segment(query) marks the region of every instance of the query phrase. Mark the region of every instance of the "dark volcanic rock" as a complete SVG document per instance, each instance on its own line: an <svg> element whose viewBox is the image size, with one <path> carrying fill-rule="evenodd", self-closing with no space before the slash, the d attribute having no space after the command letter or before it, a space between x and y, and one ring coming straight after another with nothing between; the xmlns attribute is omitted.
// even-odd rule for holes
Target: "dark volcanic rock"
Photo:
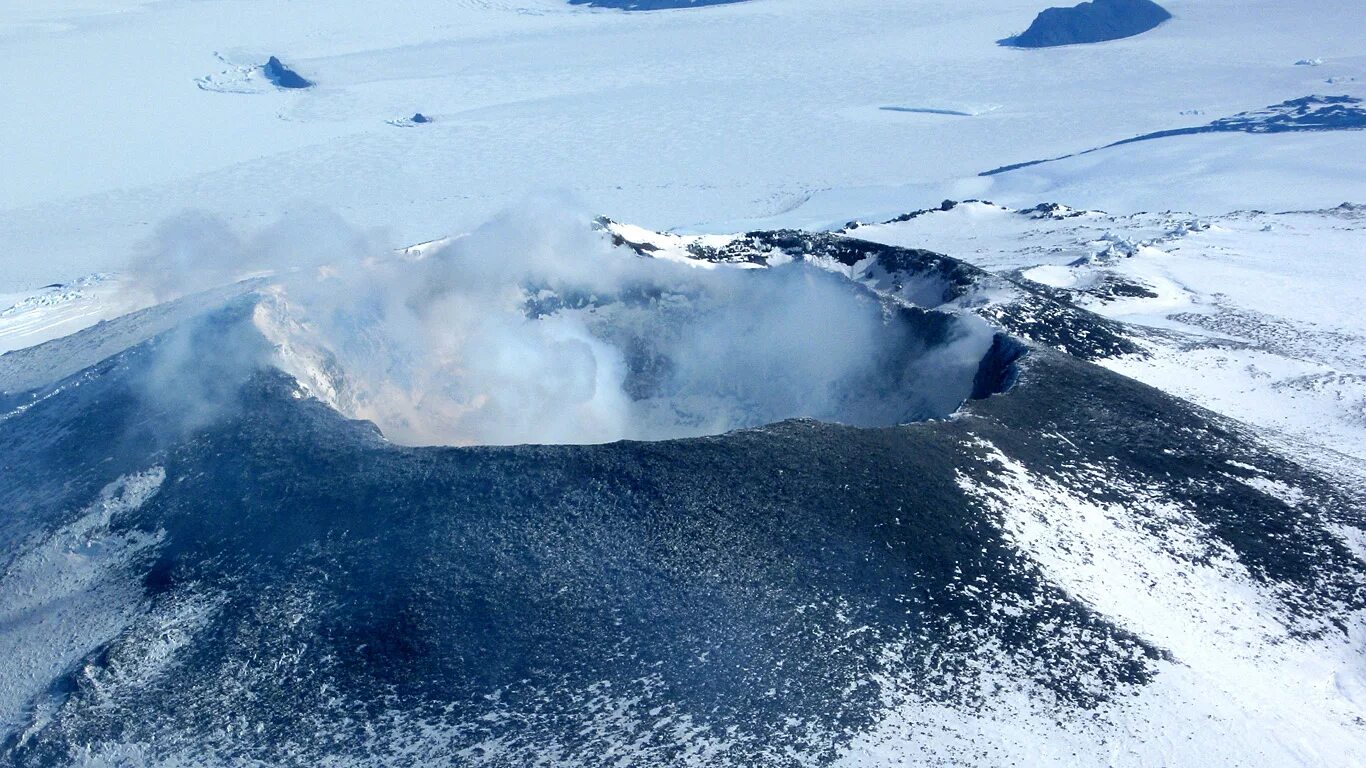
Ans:
<svg viewBox="0 0 1366 768"><path fill-rule="evenodd" d="M567 0L572 5L587 5L592 7L611 8L632 11L646 11L687 8L743 2L746 0Z"/></svg>
<svg viewBox="0 0 1366 768"><path fill-rule="evenodd" d="M1132 530L1160 542L1196 525L1206 546L1170 553L1193 569L1226 551L1303 632L1348 632L1335 618L1366 607L1363 567L1331 527L1362 524L1361 500L1264 446L1245 427L1078 358L1119 353L1120 330L1044 292L1009 283L989 286L1013 298L996 304L998 332L958 417L887 428L857 428L801 419L692 440L514 447L412 448L389 444L370 423L346 420L264 361L244 367L211 352L248 346L253 303L247 296L48 384L0 395L0 587L35 562L57 587L22 581L24 603L0 622L0 636L30 637L32 653L74 648L56 667L32 666L38 686L0 741L0 766L48 766L134 753L143 764L420 765L692 765L783 766L824 764L879 723L899 694L971 718L1009 683L1062 722L1094 718L1163 679L1171 654L1073 595L1020 544L989 491L1020 483L1128 515ZM928 335L949 315L921 307L966 300L992 275L939 254L794 231L755 232L699 257L748 263L776 253L864 269L862 276L927 303L901 309ZM60 621L108 603L95 643ZM1272 478L1300 489L1293 506L1248 484ZM186 420L182 389L222 407ZM42 348L20 358L0 357L0 391L6 365L38 363ZM188 387L154 388L174 365ZM124 503L138 482L154 491ZM26 658L0 660L27 673Z"/></svg>
<svg viewBox="0 0 1366 768"><path fill-rule="evenodd" d="M956 304L971 307L975 312L1014 336L1088 360L1140 352L1140 348L1119 324L1076 306L1066 292L1030 282L1007 279L953 258L932 251L886 245L835 234L788 230L749 232L721 248L697 246L689 249L694 257L714 262L765 264L776 251L796 260L831 260L851 269L863 264L860 280L871 281L879 292L896 295L922 308L940 308ZM1010 300L983 304L972 297L988 286L1013 294ZM932 211L950 210L957 204L946 201ZM893 220L898 222L929 212L921 210Z"/></svg>
<svg viewBox="0 0 1366 768"><path fill-rule="evenodd" d="M301 89L313 86L313 82L304 78L296 72L285 66L276 56L271 56L268 61L262 68L264 74L273 84L280 88L291 89Z"/></svg>
<svg viewBox="0 0 1366 768"><path fill-rule="evenodd" d="M1151 0L1095 0L1070 7L1051 7L1041 12L1026 31L1016 36L999 41L1002 45L1032 48L1099 42L1133 36L1149 30L1171 18L1171 14Z"/></svg>
<svg viewBox="0 0 1366 768"><path fill-rule="evenodd" d="M1319 504L1344 504L1321 481L1252 444L1237 428L1183 402L1058 352L1033 353L1012 391L970 405L967 418L886 429L859 429L801 420L710 438L650 443L498 448L401 448L313 400L299 399L291 379L266 369L237 384L237 409L189 432L155 433L160 407L138 396L136 378L161 352L155 340L56 386L25 411L0 422L4 552L73 521L103 486L136 469L159 466L165 479L151 500L109 516L92 547L139 540L159 542L128 563L142 604L113 637L53 683L25 734L0 745L0 763L19 766L60 764L80 750L141 743L158 759L207 754L270 764L306 764L332 758L364 763L470 754L469 764L523 765L550 751L570 762L626 748L636 764L683 765L698 743L713 743L728 765L784 765L823 761L878 719L890 679L930 701L972 712L990 693L983 670L1028 684L1061 717L1084 712L1151 682L1165 654L1051 583L1004 535L998 518L963 482L996 483L994 451L1099 502L1123 501L1120 489L1135 482L1192 512L1298 615L1362 606L1358 563L1323 527ZM1292 509L1227 478L1233 460L1306 489L1306 503ZM1111 481L1102 487L1073 469L1104 465ZM1017 355L1004 340L995 352L1003 361ZM1153 513L1154 536L1169 519Z"/></svg>

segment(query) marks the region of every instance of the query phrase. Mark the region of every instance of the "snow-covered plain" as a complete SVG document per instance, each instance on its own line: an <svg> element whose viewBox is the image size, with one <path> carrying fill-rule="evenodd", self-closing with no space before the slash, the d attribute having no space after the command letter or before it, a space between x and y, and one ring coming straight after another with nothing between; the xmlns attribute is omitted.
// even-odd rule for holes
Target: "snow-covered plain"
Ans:
<svg viewBox="0 0 1366 768"><path fill-rule="evenodd" d="M1177 154L1157 168L1142 158L1190 144L1214 148L1209 170L1237 165L1235 181L1206 180L1217 195L1171 190L1211 214L1285 199L1285 185L1274 182L1288 166L1318 165L1331 184L1298 183L1300 207L1335 205L1362 174L1366 134L1281 137L1218 136L1089 156L1080 168L1049 166L1016 176L981 179L975 174L1002 165L1072 152L1146 132L1191 125L1313 93L1363 94L1365 23L1354 0L1295 3L1178 0L1167 5L1175 19L1134 39L1040 51L1001 48L994 41L1023 29L1044 4L1033 0L987 2L768 0L642 14L575 6L556 0L408 0L376 8L311 0L284 4L170 1L9 3L0 12L0 145L6 148L0 176L0 291L27 289L114 268L164 217L189 207L206 209L251 228L302 205L327 207L362 228L385 227L394 247L471 228L530 191L565 188L595 211L657 230L786 217L815 224L921 207L947 197L978 196L1023 205L1067 186L1079 193L1043 197L1115 210L1114 200L1151 200L1154 184L1129 177L1136 165L1152 180L1193 176L1188 157ZM307 90L236 93L201 89L196 81L262 63L273 54L319 85ZM388 123L421 111L435 122L405 131ZM886 105L970 112L968 116L888 111ZM1303 58L1323 59L1321 67L1294 66Z"/></svg>

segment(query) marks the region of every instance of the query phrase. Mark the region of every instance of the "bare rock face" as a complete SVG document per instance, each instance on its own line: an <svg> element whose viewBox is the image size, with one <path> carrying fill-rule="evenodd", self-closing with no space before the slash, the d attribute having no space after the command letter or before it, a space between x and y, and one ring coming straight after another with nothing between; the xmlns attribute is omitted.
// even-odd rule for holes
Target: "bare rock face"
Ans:
<svg viewBox="0 0 1366 768"><path fill-rule="evenodd" d="M1133 36L1147 31L1171 18L1171 14L1152 0L1093 0L1069 8L1053 7L1041 12L1026 31L1016 36L999 41L1002 45L1031 48L1101 42Z"/></svg>
<svg viewBox="0 0 1366 768"><path fill-rule="evenodd" d="M279 88L294 89L301 89L313 86L313 82L303 77L285 65L276 56L271 56L262 68L263 72L270 81Z"/></svg>
<svg viewBox="0 0 1366 768"><path fill-rule="evenodd" d="M644 11L686 8L742 2L745 0L568 0L571 5L585 5L604 8L612 8L630 11Z"/></svg>

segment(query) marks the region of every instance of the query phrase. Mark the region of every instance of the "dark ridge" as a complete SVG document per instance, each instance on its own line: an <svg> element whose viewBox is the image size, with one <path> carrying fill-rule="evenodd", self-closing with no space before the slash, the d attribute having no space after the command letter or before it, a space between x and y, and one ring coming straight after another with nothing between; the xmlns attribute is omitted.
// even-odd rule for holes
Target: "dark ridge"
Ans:
<svg viewBox="0 0 1366 768"><path fill-rule="evenodd" d="M1080 154L1086 154L1096 150L1092 149L1078 153L1074 153L1048 158L1021 162L998 167L979 173L978 176L991 176L1041 164L1065 159L1076 156Z"/></svg>
<svg viewBox="0 0 1366 768"><path fill-rule="evenodd" d="M889 106L882 106L878 108L883 111L950 116L973 116L972 113L958 110L939 108L917 107Z"/></svg>
<svg viewBox="0 0 1366 768"><path fill-rule="evenodd" d="M1366 109L1358 106L1363 100L1348 95L1332 96L1311 95L1289 100L1260 111L1243 113L1216 120L1207 125L1154 132L1118 141L1101 148L1118 146L1156 138L1203 133L1222 132L1273 133L1308 131L1355 130L1366 128Z"/></svg>
<svg viewBox="0 0 1366 768"><path fill-rule="evenodd" d="M893 224L906 222L933 213L947 212L964 203L979 203L987 205L996 205L990 201L974 198L970 198L962 201L957 201L950 199L943 200L938 206L910 211L880 223L885 224ZM860 227L865 226L865 222L858 220L854 220L845 224L840 232L847 234L852 233Z"/></svg>
<svg viewBox="0 0 1366 768"><path fill-rule="evenodd" d="M1002 207L988 200L972 198L961 201L945 199L938 206L910 211L880 223L891 224L908 222L925 215L951 211L961 204L968 203L977 203L990 206ZM1032 207L1015 210L1017 214L1035 218L1051 218L1055 219L1076 217L1084 215L1086 211L1074 210L1055 202L1043 202ZM865 222L854 220L845 224L840 233L851 234L860 227L865 226Z"/></svg>
<svg viewBox="0 0 1366 768"><path fill-rule="evenodd" d="M432 119L419 112L413 115L410 119L414 124L423 124L432 122Z"/></svg>
<svg viewBox="0 0 1366 768"><path fill-rule="evenodd" d="M974 311L1012 335L1052 349L1059 349L1086 361L1143 352L1123 325L1076 306L1069 293L1031 282L995 275L962 261L928 250L891 246L833 233L780 230L748 233L719 248L698 246L689 249L694 257L715 262L766 264L773 250L781 251L794 259L827 258L849 267L872 258L875 263L864 276L876 282L879 290L898 295L920 307L933 309L967 296L977 288L992 284L1006 284L1018 294L1012 301L989 304ZM950 210L958 204L946 199L938 208L908 214L892 221L906 220L929 212Z"/></svg>
<svg viewBox="0 0 1366 768"><path fill-rule="evenodd" d="M567 0L572 5L583 5L594 7L618 9L628 11L647 11L673 9L681 9L742 2L746 0Z"/></svg>
<svg viewBox="0 0 1366 768"><path fill-rule="evenodd" d="M310 81L284 65L277 57L271 56L266 64L262 66L262 70L266 77L275 85L280 88L291 89L301 89L313 86L314 82Z"/></svg>
<svg viewBox="0 0 1366 768"><path fill-rule="evenodd" d="M925 296L916 304L931 308L960 297L969 290L984 273L968 264L932 251L891 246L834 234L788 230L750 232L721 247L692 246L688 249L696 258L718 262L741 263L766 263L768 251L779 250L797 259L828 258L847 266L852 266L870 257L875 258L879 266L887 272L936 280L937 288L933 295Z"/></svg>
<svg viewBox="0 0 1366 768"><path fill-rule="evenodd" d="M1148 31L1171 18L1171 14L1151 0L1094 0L1071 7L1052 7L1040 12L1026 31L1018 35L998 41L999 45L1026 48L1036 48L1101 42L1129 37Z"/></svg>
<svg viewBox="0 0 1366 768"><path fill-rule="evenodd" d="M1003 166L979 173L978 176L991 176L1027 167L1083 155L1114 147L1150 140L1185 135L1240 132L1258 134L1315 131L1356 130L1366 129L1366 108L1361 107L1362 100L1348 95L1332 96L1309 95L1270 106L1263 110L1246 112L1215 120L1205 125L1165 130L1139 135L1082 151L1050 158L1027 161Z"/></svg>
<svg viewBox="0 0 1366 768"><path fill-rule="evenodd" d="M981 203L989 205L994 205L990 201L975 199L969 199L961 201L955 201L951 199L944 199L939 206L911 211L881 223L886 224L903 223L927 214L951 211L962 203Z"/></svg>

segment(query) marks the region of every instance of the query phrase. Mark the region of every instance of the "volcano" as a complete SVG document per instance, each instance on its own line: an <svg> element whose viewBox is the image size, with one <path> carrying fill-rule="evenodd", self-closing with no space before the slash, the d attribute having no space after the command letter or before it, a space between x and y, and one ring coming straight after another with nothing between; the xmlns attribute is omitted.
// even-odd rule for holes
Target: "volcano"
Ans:
<svg viewBox="0 0 1366 768"><path fill-rule="evenodd" d="M1366 605L1360 501L1341 480L1303 467L1267 446L1252 429L1104 369L1092 361L1137 349L1136 330L1092 314L1039 285L998 276L936 253L793 229L708 239L661 235L601 219L595 235L616 259L775 281L791 273L843 291L884 329L871 367L857 366L828 413L743 409L761 422L695 437L574 444L411 446L347 412L345 355L307 375L280 296L265 277L151 308L0 358L3 576L0 580L0 760L28 767L82 759L103 763L525 765L529 764L800 765L895 763L912 751L951 764L988 764L1024 743L1050 763L1091 765L1125 744L1125 766L1213 754L1278 763L1291 747L1271 739L1232 739L1290 723L1318 735L1325 754L1362 750L1360 731L1317 687L1326 673L1344 690L1363 690L1354 619ZM696 397L754 399L746 384L666 376L674 346L641 346L708 303L688 287L689 306L665 286L590 297L545 284L524 286L519 305L527 321L579 312L596 338L645 352L625 356L628 396L682 410ZM930 377L911 375L958 329L979 324L988 331ZM731 324L762 310L747 304L707 309Z"/></svg>

